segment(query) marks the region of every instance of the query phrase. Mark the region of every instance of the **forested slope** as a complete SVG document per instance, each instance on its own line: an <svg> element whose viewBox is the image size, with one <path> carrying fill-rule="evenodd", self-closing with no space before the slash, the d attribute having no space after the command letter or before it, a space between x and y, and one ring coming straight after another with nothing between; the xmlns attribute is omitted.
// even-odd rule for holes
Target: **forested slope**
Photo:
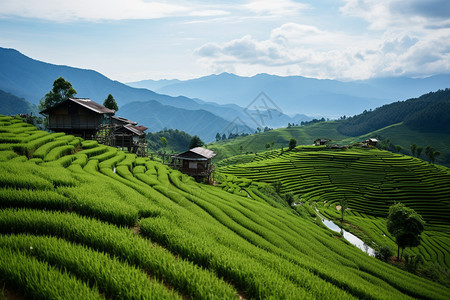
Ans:
<svg viewBox="0 0 450 300"><path fill-rule="evenodd" d="M400 101L390 104L384 105L372 111L366 111L363 113L346 119L341 121L338 127L338 131L342 134L350 136L356 136L365 134L382 128L390 125L402 122L411 129L426 132L450 133L450 89L445 89L423 95L417 98L410 99L405 101Z"/></svg>

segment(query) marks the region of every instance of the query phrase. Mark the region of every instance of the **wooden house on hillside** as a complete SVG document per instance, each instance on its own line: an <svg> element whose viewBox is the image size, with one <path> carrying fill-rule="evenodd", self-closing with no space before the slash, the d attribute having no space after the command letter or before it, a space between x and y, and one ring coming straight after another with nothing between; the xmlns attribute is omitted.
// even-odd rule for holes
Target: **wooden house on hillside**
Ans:
<svg viewBox="0 0 450 300"><path fill-rule="evenodd" d="M319 139L314 140L314 144L315 146L326 145L328 143L332 141L330 139L322 138L317 138Z"/></svg>
<svg viewBox="0 0 450 300"><path fill-rule="evenodd" d="M362 143L367 145L369 146L376 147L376 146L378 142L379 141L375 138L370 138L366 140Z"/></svg>
<svg viewBox="0 0 450 300"><path fill-rule="evenodd" d="M120 147L123 149L127 149L129 152L138 154L141 156L146 156L147 148L146 140L145 139L146 135L144 131L149 128L142 126L137 126L130 124L124 126L116 127L113 132L114 144L116 147ZM144 153L141 152L144 151Z"/></svg>
<svg viewBox="0 0 450 300"><path fill-rule="evenodd" d="M209 182L213 171L213 167L211 163L211 159L216 155L213 151L200 147L196 147L185 152L172 156L173 160L171 166L190 176L196 177L196 179L206 178Z"/></svg>
<svg viewBox="0 0 450 300"><path fill-rule="evenodd" d="M107 108L89 99L77 98L70 98L40 112L43 115L47 117L47 128L56 132L63 132L84 138L85 139L94 139L98 127L102 124L109 124L112 116L114 115L115 111Z"/></svg>
<svg viewBox="0 0 450 300"><path fill-rule="evenodd" d="M103 144L128 150L130 152L143 156L147 156L147 144L145 139L146 135L144 131L148 129L146 126L137 126L138 123L118 116L114 116L115 111L107 108L89 99L74 98L70 98L66 100L40 112L47 117L47 129L57 132L63 132L81 137L85 139L94 139Z"/></svg>

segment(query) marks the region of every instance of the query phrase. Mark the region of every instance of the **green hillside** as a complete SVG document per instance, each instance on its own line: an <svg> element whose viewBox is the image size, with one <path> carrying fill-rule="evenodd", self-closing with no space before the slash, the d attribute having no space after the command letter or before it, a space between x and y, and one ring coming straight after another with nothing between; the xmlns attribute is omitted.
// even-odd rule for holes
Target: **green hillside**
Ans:
<svg viewBox="0 0 450 300"><path fill-rule="evenodd" d="M161 164L90 141L83 141L75 137L39 131L17 119L0 117L0 284L3 294L8 295L10 291L28 298L63 299L118 298L185 299L267 298L288 299L404 299L413 298L446 299L450 292L446 287L403 271L369 256L331 232L317 225L311 217L303 217L290 208L280 205L274 205L262 189L250 189L245 197L215 187L198 184L190 178Z"/></svg>
<svg viewBox="0 0 450 300"><path fill-rule="evenodd" d="M265 146L269 143L275 142L273 147L268 150L279 150L283 148L287 150L290 138L296 139L298 145L312 145L315 138L325 138L332 139L331 144L347 145L351 145L365 140L371 137L376 137L381 140L388 139L392 145L399 145L403 148L402 152L406 154L411 152L409 151L411 144L416 144L421 147L431 146L441 153L437 158L436 163L441 165L450 166L450 134L445 133L425 132L410 129L402 123L394 124L378 130L355 137L347 136L343 135L338 132L339 121L330 121L299 127L281 128L262 133L234 139L216 142L208 145L208 148L218 153L214 161L218 162L223 159L242 154L255 153L259 153L267 150ZM427 158L423 152L421 158Z"/></svg>
<svg viewBox="0 0 450 300"><path fill-rule="evenodd" d="M20 98L10 93L0 90L0 113L4 115L28 114L33 113L34 115L38 115L38 110L36 106L32 104L23 98Z"/></svg>
<svg viewBox="0 0 450 300"><path fill-rule="evenodd" d="M228 177L228 181L244 188L253 181L271 183L280 183L280 193L293 192L300 202L311 207L310 211L317 206L322 214L332 219L340 219L341 215L337 208L341 199L346 200L350 209L346 221L364 231L361 235L380 245L387 245L395 250L395 244L387 231L384 219L387 215L389 206L397 202L401 202L415 210L423 216L426 222L426 230L422 237L424 242L418 247L407 251L408 255L420 254L428 261L450 268L450 168L433 165L420 159L376 149L355 148L342 150L330 150L322 146L320 147L299 147L292 151L282 153L278 151L260 154L251 161L244 156L229 159L218 164L224 167L217 168L219 172L237 177ZM239 158L246 163L236 164Z"/></svg>
<svg viewBox="0 0 450 300"><path fill-rule="evenodd" d="M337 128L338 122L332 122L326 122L318 123L306 126L285 128L281 128L234 139L216 142L208 145L208 148L218 153L214 160L219 161L225 158L236 155L250 153L258 153L266 150L265 145L274 142L274 146L270 149L278 149L282 148L287 149L291 138L295 138L298 145L312 145L316 138L328 138L335 142L349 137L338 133Z"/></svg>
<svg viewBox="0 0 450 300"><path fill-rule="evenodd" d="M436 159L436 163L450 167L450 89L445 89L423 95L421 97L388 104L369 112L368 111L356 116L336 121L323 122L299 127L282 128L270 131L218 142L211 144L207 147L219 153L214 160L218 161L236 155L266 151L266 144L275 143L269 150L287 148L291 138L296 139L298 145L311 145L316 138L330 138L332 144L349 145L363 141L371 137L376 137L381 140L389 139L394 150L394 145L401 145L404 154L409 153L411 144L416 144L421 147L431 146L441 153ZM422 153L422 159L426 154Z"/></svg>

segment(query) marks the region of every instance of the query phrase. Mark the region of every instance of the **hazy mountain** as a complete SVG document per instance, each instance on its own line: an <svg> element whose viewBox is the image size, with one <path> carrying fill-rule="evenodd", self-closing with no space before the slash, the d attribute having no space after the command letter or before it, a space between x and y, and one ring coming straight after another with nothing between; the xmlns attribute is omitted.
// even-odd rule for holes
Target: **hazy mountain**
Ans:
<svg viewBox="0 0 450 300"><path fill-rule="evenodd" d="M29 102L23 98L20 98L10 93L0 90L0 115L4 115L28 114L33 113L35 116L38 112L37 107Z"/></svg>
<svg viewBox="0 0 450 300"><path fill-rule="evenodd" d="M382 78L359 81L345 82L334 80L322 80L297 76L291 76L283 77L274 75L260 74L250 77L242 77L227 73L216 75L211 75L195 79L178 82L163 86L155 91L173 96L180 95L216 102L220 104L233 103L245 107L249 106L262 91L270 98L272 103L280 108L283 113L300 113L312 116L339 117L337 116L358 114L367 109L374 108L399 100L413 97L417 95L442 88L450 87L450 74L434 76L422 79L415 79L403 77Z"/></svg>
<svg viewBox="0 0 450 300"><path fill-rule="evenodd" d="M85 97L97 102L102 103L108 94L112 93L119 106L119 113L122 113L122 106L130 102L155 100L164 105L189 110L206 110L230 122L237 118L250 128L254 129L259 126L250 116L250 110L246 114L243 108L236 105L219 105L215 103L208 103L204 101L191 99L183 96L173 97L156 93L147 89L131 87L116 81L111 80L96 71L74 68L66 66L60 66L34 60L13 49L0 48L0 88L6 91L27 99L37 105L39 101L52 87L54 80L61 76L70 82L77 91L77 97ZM286 115L278 113L276 118L265 118L264 126L275 127L284 126L289 122L299 122L310 119L305 116L297 116L294 120ZM193 119L183 125L192 128L196 128L195 123L203 124L201 119ZM159 83L177 83L177 79L170 81L162 81ZM186 131L191 134L199 134L196 132L190 132L184 127L177 128ZM126 116L132 120L132 116Z"/></svg>
<svg viewBox="0 0 450 300"><path fill-rule="evenodd" d="M132 87L139 88L144 88L152 90L156 90L164 87L165 86L177 83L179 83L182 81L175 79L169 80L165 79L159 80L152 80L148 79L150 80L144 80L135 82L131 82L127 83L126 84Z"/></svg>
<svg viewBox="0 0 450 300"><path fill-rule="evenodd" d="M155 100L143 102L133 102L122 106L117 115L130 117L132 120L144 125L149 128L149 131L155 132L165 129L181 129L188 133L198 135L203 141L208 142L213 141L217 132L228 134L230 131L240 133L253 133L255 129L247 127L241 123L233 123L205 110L190 110L164 105Z"/></svg>

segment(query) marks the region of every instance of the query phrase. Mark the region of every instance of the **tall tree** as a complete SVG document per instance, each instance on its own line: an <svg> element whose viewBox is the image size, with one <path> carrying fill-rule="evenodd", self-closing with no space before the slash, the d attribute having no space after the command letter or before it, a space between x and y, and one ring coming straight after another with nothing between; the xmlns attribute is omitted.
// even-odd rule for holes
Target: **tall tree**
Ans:
<svg viewBox="0 0 450 300"><path fill-rule="evenodd" d="M52 90L44 96L44 98L40 100L39 109L41 111L49 108L67 99L72 97L77 94L76 90L72 86L72 84L61 77L60 77L54 81Z"/></svg>
<svg viewBox="0 0 450 300"><path fill-rule="evenodd" d="M415 156L417 148L417 146L414 142L414 144L411 144L410 147L411 152L412 156Z"/></svg>
<svg viewBox="0 0 450 300"><path fill-rule="evenodd" d="M398 203L389 207L389 213L387 219L387 229L395 239L398 246L397 256L400 260L400 247L403 253L404 248L409 247L417 247L420 243L420 235L424 229L425 222L421 216L412 209L407 207L403 203Z"/></svg>
<svg viewBox="0 0 450 300"><path fill-rule="evenodd" d="M341 214L341 224L344 220L345 211L348 209L348 204L347 199L343 198L342 197L339 201L341 208L340 210Z"/></svg>
<svg viewBox="0 0 450 300"><path fill-rule="evenodd" d="M197 147L202 147L204 144L202 140L196 135L192 137L189 145L189 149L191 149Z"/></svg>
<svg viewBox="0 0 450 300"><path fill-rule="evenodd" d="M221 140L221 136L219 132L217 132L216 135L215 139L216 137L216 141L217 141Z"/></svg>
<svg viewBox="0 0 450 300"><path fill-rule="evenodd" d="M296 139L292 138L291 138L289 142L289 150L291 150L295 148L297 143Z"/></svg>
<svg viewBox="0 0 450 300"><path fill-rule="evenodd" d="M107 98L104 100L103 105L104 106L109 109L113 110L117 112L119 109L117 104L114 98L110 93Z"/></svg>
<svg viewBox="0 0 450 300"><path fill-rule="evenodd" d="M163 155L163 163L165 162L166 148L168 144L168 142L166 138L164 137L160 137L161 145L162 143Z"/></svg>
<svg viewBox="0 0 450 300"><path fill-rule="evenodd" d="M417 147L416 151L417 153L417 157L421 157L420 156L423 150L423 147Z"/></svg>
<svg viewBox="0 0 450 300"><path fill-rule="evenodd" d="M425 150L425 154L428 158L430 163L434 163L436 158L436 157L440 155L440 152L436 151L433 147L429 146L427 146Z"/></svg>

